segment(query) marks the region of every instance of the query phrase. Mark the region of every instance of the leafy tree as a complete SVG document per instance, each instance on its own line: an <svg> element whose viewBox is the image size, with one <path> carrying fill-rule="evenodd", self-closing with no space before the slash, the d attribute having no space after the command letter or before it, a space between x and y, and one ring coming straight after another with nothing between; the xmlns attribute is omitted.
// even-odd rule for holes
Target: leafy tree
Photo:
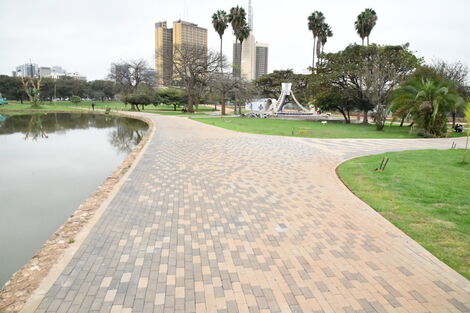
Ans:
<svg viewBox="0 0 470 313"><path fill-rule="evenodd" d="M392 110L398 114L408 113L423 131L425 136L434 136L438 137L444 135L447 130L447 115L452 108L454 102L461 101L457 91L445 83L429 79L419 79L415 78L408 81L394 92L391 97L392 101Z"/></svg>
<svg viewBox="0 0 470 313"><path fill-rule="evenodd" d="M226 115L226 100L231 92L235 92L237 90L243 89L242 85L244 81L240 78L235 77L230 74L223 74L218 76L211 80L211 88L218 93L220 97L221 111L221 115Z"/></svg>
<svg viewBox="0 0 470 313"><path fill-rule="evenodd" d="M158 89L156 93L156 103L159 104L171 105L174 107L174 111L176 111L176 108L180 106L185 105L187 102L187 96L185 91L181 89L171 88L161 88L163 89Z"/></svg>
<svg viewBox="0 0 470 313"><path fill-rule="evenodd" d="M318 11L314 11L308 18L308 29L312 32L314 40L313 48L312 69L315 68L315 54L317 50L318 52L317 45L318 45L317 38L319 38L324 24L325 18L322 12Z"/></svg>
<svg viewBox="0 0 470 313"><path fill-rule="evenodd" d="M352 97L353 102L364 112L364 122L367 123L367 112L375 107L374 117L377 130L382 130L389 111L388 99L391 93L401 82L405 81L420 62L408 48L408 45L396 46L384 46L372 45L368 46L350 45L345 49L336 53L325 54L324 59L318 70L318 74L313 77L313 85L319 88L335 88L343 93L342 97Z"/></svg>
<svg viewBox="0 0 470 313"><path fill-rule="evenodd" d="M95 99L100 99L101 101L110 100L114 98L116 90L115 89L115 83L111 81L107 80L96 80L89 83L91 92L91 97Z"/></svg>
<svg viewBox="0 0 470 313"><path fill-rule="evenodd" d="M371 8L367 8L362 12L358 15L357 19L355 22L355 28L362 41L362 45L364 45L364 38L367 38L367 45L369 45L369 37L371 32L375 26L377 21L377 16L376 12L372 9Z"/></svg>
<svg viewBox="0 0 470 313"><path fill-rule="evenodd" d="M42 85L41 86L42 81L42 77L37 78L29 77L21 77L21 79L24 90L28 96L31 104L31 107L39 107L40 97L40 93Z"/></svg>
<svg viewBox="0 0 470 313"><path fill-rule="evenodd" d="M218 10L217 12L212 15L212 24L215 30L218 34L220 39L220 55L224 54L223 53L223 40L222 42L223 36L225 31L228 26L228 17L226 12L222 10ZM220 71L222 72L223 70L223 66L221 62L220 67Z"/></svg>
<svg viewBox="0 0 470 313"><path fill-rule="evenodd" d="M143 111L145 106L156 102L156 99L155 94L151 88L143 85L134 91L125 95L122 100L123 100L123 102L131 104L131 109L134 110L140 111L139 108L140 104Z"/></svg>
<svg viewBox="0 0 470 313"><path fill-rule="evenodd" d="M78 96L73 96L70 98L70 102L74 103L72 104L77 104L81 102L81 98Z"/></svg>
<svg viewBox="0 0 470 313"><path fill-rule="evenodd" d="M12 99L20 101L23 103L23 100L27 98L27 96L25 92L20 78L18 77L12 77L5 75L0 75L0 92L2 96L8 99L12 100Z"/></svg>

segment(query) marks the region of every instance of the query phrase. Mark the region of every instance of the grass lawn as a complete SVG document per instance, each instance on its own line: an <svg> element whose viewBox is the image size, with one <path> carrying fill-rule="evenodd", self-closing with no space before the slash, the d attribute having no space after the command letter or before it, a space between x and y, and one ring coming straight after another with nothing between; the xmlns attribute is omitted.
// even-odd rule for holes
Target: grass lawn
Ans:
<svg viewBox="0 0 470 313"><path fill-rule="evenodd" d="M77 111L90 110L92 109L91 104L94 103L97 110L102 109L111 108L112 110L129 111L131 110L131 106L118 101L108 101L104 102L98 101L83 101L77 104L74 104L68 101L44 102L41 103L39 108L33 109L30 103L26 101L22 104L17 101L8 101L8 104L0 106L0 112L10 110L23 110L28 111L32 110L37 111L51 110L66 111ZM181 112L181 108L177 106L177 111L174 111L174 106L164 105L155 106L151 105L145 106L144 112L151 113L155 113L167 115L173 115L194 116L194 114L185 113ZM213 111L213 107L203 106L200 105L196 113L204 113Z"/></svg>
<svg viewBox="0 0 470 313"><path fill-rule="evenodd" d="M407 151L362 157L347 161L338 168L338 173L345 184L360 198L441 260L470 280L470 163L464 164L458 163L462 160L463 150L435 150ZM390 157L390 161L383 172L374 171L379 165L384 156Z"/></svg>
<svg viewBox="0 0 470 313"><path fill-rule="evenodd" d="M418 138L417 134L410 134L410 127L386 126L384 131L376 131L375 125L351 124L336 123L330 122L326 124L322 124L319 122L309 121L270 119L240 118L235 118L226 117L222 118L194 118L194 120L208 124L232 130L243 132L259 134L303 137L326 138ZM456 133L450 133L451 137Z"/></svg>

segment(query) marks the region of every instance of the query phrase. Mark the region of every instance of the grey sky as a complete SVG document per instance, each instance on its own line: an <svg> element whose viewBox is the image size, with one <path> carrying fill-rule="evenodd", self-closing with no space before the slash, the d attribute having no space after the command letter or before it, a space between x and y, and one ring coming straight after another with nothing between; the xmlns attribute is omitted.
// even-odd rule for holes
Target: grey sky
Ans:
<svg viewBox="0 0 470 313"><path fill-rule="evenodd" d="M171 21L181 19L196 23L209 30L209 48L218 49L219 43L218 36L211 26L211 15L218 9L226 9L238 4L246 8L249 0L131 0L0 0L0 74L10 74L14 67L30 60L42 66L61 65L69 71L77 71L87 76L89 80L104 78L107 74L111 62L132 58L145 58L153 67L154 33L154 22L164 20ZM270 44L269 70L292 68L297 72L304 72L311 62L312 54L312 36L307 27L307 17L312 11L319 10L325 14L326 20L332 27L334 35L326 44L325 51L336 51L353 42L360 43L360 39L355 32L353 23L356 17L364 8L371 7L377 12L378 22L371 35L371 42L383 44L397 44L410 42L411 48L428 61L438 58L453 62L459 60L470 65L470 20L468 16L470 9L470 0L425 1L409 0L405 1L369 0L288 0L284 1L252 0L254 9L254 33L257 41ZM224 53L231 59L233 37L230 27L224 37Z"/></svg>

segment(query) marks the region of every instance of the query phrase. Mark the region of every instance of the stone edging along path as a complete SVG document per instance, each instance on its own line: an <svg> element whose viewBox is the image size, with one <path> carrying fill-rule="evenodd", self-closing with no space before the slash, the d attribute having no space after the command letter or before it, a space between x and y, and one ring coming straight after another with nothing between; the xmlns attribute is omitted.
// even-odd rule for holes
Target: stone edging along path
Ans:
<svg viewBox="0 0 470 313"><path fill-rule="evenodd" d="M15 272L0 290L0 312L19 312L31 297L37 291L41 292L41 286L55 264L67 262L81 243L89 230L99 217L103 208L125 179L124 178L130 171L143 151L155 131L155 126L151 119L144 117L118 112L112 112L112 116L121 116L140 120L148 124L148 129L141 141L117 168L103 182L73 213L42 246L34 255L28 263ZM83 113L104 114L104 112L96 111L48 111L30 112L20 111L28 114L33 113L73 113L78 114ZM13 112L18 114L18 111L1 111L5 113Z"/></svg>

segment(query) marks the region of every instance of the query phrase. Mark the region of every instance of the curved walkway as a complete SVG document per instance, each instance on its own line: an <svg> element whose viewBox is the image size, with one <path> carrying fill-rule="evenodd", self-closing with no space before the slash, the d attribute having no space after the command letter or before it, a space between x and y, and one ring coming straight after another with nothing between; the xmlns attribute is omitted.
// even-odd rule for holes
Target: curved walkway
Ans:
<svg viewBox="0 0 470 313"><path fill-rule="evenodd" d="M156 132L139 162L72 259L43 299L36 312L331 312L470 312L470 282L442 263L348 191L335 175L335 166L349 157L395 150L433 148L449 148L454 141L461 147L463 140L339 140L303 139L237 133L178 117L146 115L156 123Z"/></svg>

